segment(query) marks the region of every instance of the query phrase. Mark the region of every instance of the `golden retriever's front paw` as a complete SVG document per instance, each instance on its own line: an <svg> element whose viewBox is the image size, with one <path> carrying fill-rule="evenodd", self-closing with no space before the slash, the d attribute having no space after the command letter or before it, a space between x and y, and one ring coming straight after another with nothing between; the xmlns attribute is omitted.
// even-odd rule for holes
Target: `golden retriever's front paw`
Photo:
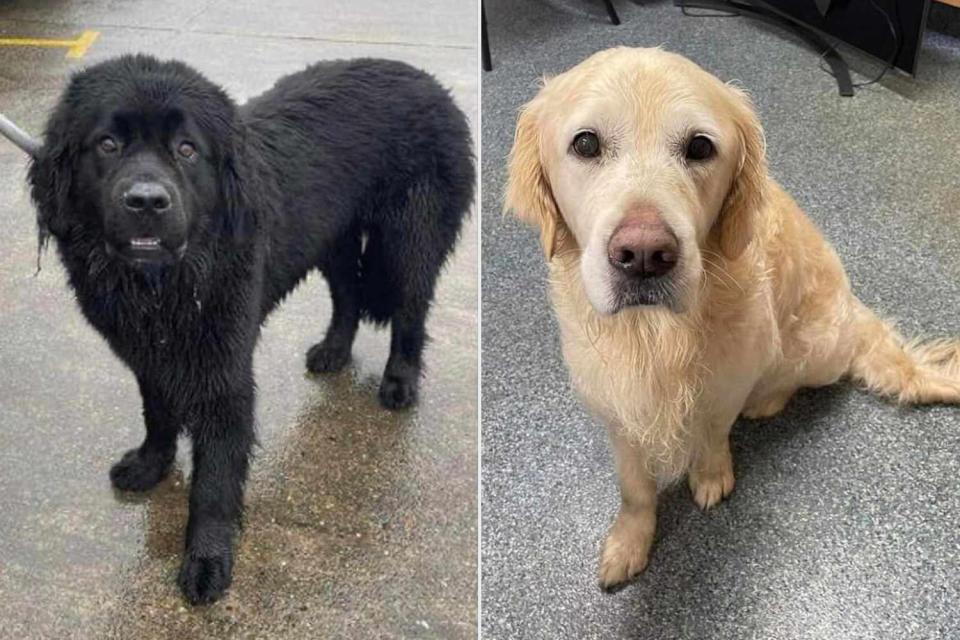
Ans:
<svg viewBox="0 0 960 640"><path fill-rule="evenodd" d="M732 462L728 456L724 462L717 466L704 470L691 470L689 477L689 484L695 503L702 509L708 509L730 495L735 485L735 479L732 466Z"/></svg>
<svg viewBox="0 0 960 640"><path fill-rule="evenodd" d="M648 558L652 542L652 534L640 532L634 528L622 526L619 521L612 528L605 542L601 556L599 575L599 583L601 588L607 591L612 591L623 585L645 569L648 563Z"/></svg>

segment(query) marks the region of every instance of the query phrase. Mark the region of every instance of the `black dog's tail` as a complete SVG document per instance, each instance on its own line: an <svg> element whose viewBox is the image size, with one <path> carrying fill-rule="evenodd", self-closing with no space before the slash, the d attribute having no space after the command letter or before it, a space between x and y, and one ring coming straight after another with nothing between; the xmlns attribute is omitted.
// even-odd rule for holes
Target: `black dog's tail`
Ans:
<svg viewBox="0 0 960 640"><path fill-rule="evenodd" d="M385 206L379 207L382 215L366 228L366 238L360 257L360 302L362 319L378 324L386 324L399 312L412 317L425 316L433 298L436 279L454 247L472 198L472 166L467 156L458 160L459 164L447 173L432 175L391 198Z"/></svg>

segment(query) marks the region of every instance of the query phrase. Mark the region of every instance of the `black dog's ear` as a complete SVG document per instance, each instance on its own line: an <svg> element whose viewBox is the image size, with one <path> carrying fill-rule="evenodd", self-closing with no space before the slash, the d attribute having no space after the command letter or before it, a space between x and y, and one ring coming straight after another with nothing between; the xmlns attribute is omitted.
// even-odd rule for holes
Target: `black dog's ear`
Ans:
<svg viewBox="0 0 960 640"><path fill-rule="evenodd" d="M40 248L44 247L50 235L61 237L67 233L72 179L75 168L76 152L67 135L55 126L50 126L47 131L44 144L38 151L29 168L28 179L31 185L31 196L37 207L37 218Z"/></svg>
<svg viewBox="0 0 960 640"><path fill-rule="evenodd" d="M223 237L239 240L250 239L257 232L260 215L260 205L263 200L260 190L261 181L257 173L257 167L253 167L243 143L238 141L224 157L221 164L222 210L217 213L220 231Z"/></svg>

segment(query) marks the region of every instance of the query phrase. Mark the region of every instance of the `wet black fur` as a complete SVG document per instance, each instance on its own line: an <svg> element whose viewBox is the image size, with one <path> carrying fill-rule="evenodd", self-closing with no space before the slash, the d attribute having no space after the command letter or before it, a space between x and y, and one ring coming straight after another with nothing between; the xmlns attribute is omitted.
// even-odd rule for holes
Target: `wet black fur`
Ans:
<svg viewBox="0 0 960 640"><path fill-rule="evenodd" d="M124 490L147 490L168 473L181 430L193 437L193 470L185 554L178 582L191 603L215 601L230 584L235 530L242 511L242 495L254 433L253 352L263 320L312 268L320 269L329 282L334 312L324 339L307 352L310 371L335 371L347 363L359 319L392 326L391 348L380 391L382 404L395 409L415 402L427 317L437 275L452 249L473 197L474 173L467 122L448 95L429 75L399 62L367 59L321 63L281 79L273 88L241 107L189 66L142 56L125 56L86 69L73 78L48 123L44 145L29 173L42 240L52 235L84 315L134 373L140 386L147 434L142 446L126 453L110 472L113 485ZM133 266L110 255L105 248L94 188L101 177L90 165L89 131L106 110L138 110L148 119L167 107L180 109L193 119L208 142L212 169L183 181L182 188L191 189L190 180L214 180L217 197L198 208L184 257L172 266Z"/></svg>

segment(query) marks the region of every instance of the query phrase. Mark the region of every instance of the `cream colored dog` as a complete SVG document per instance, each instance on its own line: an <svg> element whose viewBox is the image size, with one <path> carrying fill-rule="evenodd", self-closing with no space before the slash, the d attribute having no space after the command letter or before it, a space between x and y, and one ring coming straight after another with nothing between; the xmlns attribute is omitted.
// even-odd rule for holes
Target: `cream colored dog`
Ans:
<svg viewBox="0 0 960 640"><path fill-rule="evenodd" d="M539 228L551 273L552 295L562 334L563 351L576 389L588 406L609 426L623 502L601 553L600 584L608 589L644 570L654 533L658 481L670 481L688 473L694 501L706 509L730 494L735 485L728 433L739 415L760 419L778 413L799 387L827 385L847 375L875 391L908 402L960 402L960 349L956 340L909 344L854 297L837 254L795 203L767 173L762 129L747 97L680 56L655 49L618 48L597 53L569 71L546 81L538 95L521 110L510 160L506 207Z"/></svg>

